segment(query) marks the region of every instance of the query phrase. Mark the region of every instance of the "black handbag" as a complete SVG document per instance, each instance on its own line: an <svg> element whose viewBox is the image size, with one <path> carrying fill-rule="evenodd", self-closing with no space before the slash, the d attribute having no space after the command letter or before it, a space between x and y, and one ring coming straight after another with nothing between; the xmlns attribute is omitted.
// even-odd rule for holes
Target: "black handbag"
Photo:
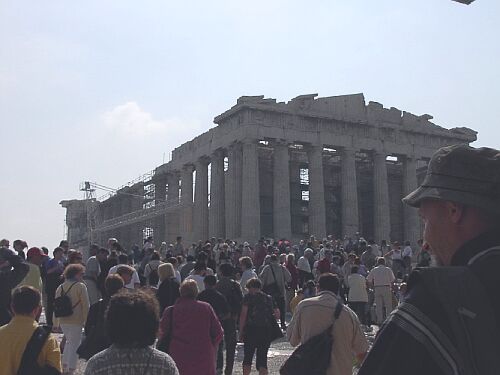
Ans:
<svg viewBox="0 0 500 375"><path fill-rule="evenodd" d="M333 341L332 331L335 322L338 318L342 310L342 304L338 301L334 314L334 321L326 330L319 334L310 338L307 342L299 346L283 364L280 369L280 375L300 375L304 374L315 375L325 375L330 364Z"/></svg>
<svg viewBox="0 0 500 375"><path fill-rule="evenodd" d="M170 345L172 339L173 333L173 314L174 306L171 306L169 310L168 309L169 324L167 333L159 340L158 341L157 345L157 349L168 354L169 353Z"/></svg>
<svg viewBox="0 0 500 375"><path fill-rule="evenodd" d="M72 287L78 282L73 282L66 292L64 290L61 284L61 292L60 296L56 297L54 301L54 315L56 318L65 317L71 316L73 314L73 310L79 302L73 307L72 302L68 294Z"/></svg>

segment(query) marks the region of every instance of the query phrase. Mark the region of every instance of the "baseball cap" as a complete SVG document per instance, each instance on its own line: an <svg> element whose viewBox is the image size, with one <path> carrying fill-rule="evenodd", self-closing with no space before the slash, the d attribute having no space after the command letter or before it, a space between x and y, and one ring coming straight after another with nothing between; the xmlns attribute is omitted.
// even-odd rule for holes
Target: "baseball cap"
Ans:
<svg viewBox="0 0 500 375"><path fill-rule="evenodd" d="M463 144L444 147L438 150L432 157L429 163L427 173L421 186L404 198L402 202L417 208L424 199L434 199L451 201L482 209L491 213L500 214L500 151L492 148L476 148Z"/></svg>
<svg viewBox="0 0 500 375"><path fill-rule="evenodd" d="M46 256L45 254L40 248L36 247L33 247L29 249L27 253L27 258L30 258L34 256L38 255L43 257Z"/></svg>

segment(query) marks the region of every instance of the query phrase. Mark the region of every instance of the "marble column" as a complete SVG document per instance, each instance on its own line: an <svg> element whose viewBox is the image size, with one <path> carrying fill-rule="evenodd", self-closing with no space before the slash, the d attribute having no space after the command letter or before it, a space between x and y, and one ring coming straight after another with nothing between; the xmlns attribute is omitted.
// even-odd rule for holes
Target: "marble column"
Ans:
<svg viewBox="0 0 500 375"><path fill-rule="evenodd" d="M195 191L193 217L193 224L194 240L197 241L201 240L204 241L208 239L208 161L205 157L196 161L195 166L196 170Z"/></svg>
<svg viewBox="0 0 500 375"><path fill-rule="evenodd" d="M421 238L420 227L418 213L417 209L404 204L404 241L410 241L412 247L415 251L418 239ZM404 159L403 190L403 195L405 196L415 190L418 184L416 171L417 167L417 162L416 158L407 155Z"/></svg>
<svg viewBox="0 0 500 375"><path fill-rule="evenodd" d="M317 239L321 240L326 237L326 222L325 199L325 195L323 171L323 145L316 145L308 147L307 152L308 157L309 185L309 234L314 235Z"/></svg>
<svg viewBox="0 0 500 375"><path fill-rule="evenodd" d="M290 169L289 162L290 158L288 144L277 141L274 145L273 162L273 230L275 239L285 238L290 240L292 235L291 226L290 179Z"/></svg>
<svg viewBox="0 0 500 375"><path fill-rule="evenodd" d="M211 169L210 192L209 226L209 237L224 238L225 236L225 189L224 154L224 150L216 150L211 157Z"/></svg>
<svg viewBox="0 0 500 375"><path fill-rule="evenodd" d="M226 238L235 239L240 236L241 232L242 183L242 149L241 144L235 143L228 148L228 164L227 179L225 201L225 214Z"/></svg>
<svg viewBox="0 0 500 375"><path fill-rule="evenodd" d="M185 243L192 241L192 217L193 195L193 165L187 165L183 167L181 174L181 205L180 203L181 216L180 231Z"/></svg>
<svg viewBox="0 0 500 375"><path fill-rule="evenodd" d="M243 241L247 241L251 243L256 242L260 236L260 196L259 173L258 146L256 141L246 141L243 143L242 162L242 199L241 222L241 237Z"/></svg>
<svg viewBox="0 0 500 375"><path fill-rule="evenodd" d="M373 179L374 184L374 230L376 243L380 244L381 240L386 240L389 244L391 240L390 235L391 230L390 217L390 207L388 181L386 159L387 155L384 153L379 151L374 151L373 155L374 167Z"/></svg>
<svg viewBox="0 0 500 375"><path fill-rule="evenodd" d="M341 209L342 232L343 236L353 237L359 230L358 199L358 195L356 171L356 152L354 149L344 148L341 155L341 190L342 200L341 204L342 210Z"/></svg>

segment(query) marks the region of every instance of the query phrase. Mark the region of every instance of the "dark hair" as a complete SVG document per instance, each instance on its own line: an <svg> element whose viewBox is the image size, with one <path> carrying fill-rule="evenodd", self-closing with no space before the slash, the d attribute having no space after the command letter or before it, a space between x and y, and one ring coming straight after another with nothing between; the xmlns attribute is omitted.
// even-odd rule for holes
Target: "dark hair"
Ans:
<svg viewBox="0 0 500 375"><path fill-rule="evenodd" d="M318 284L319 289L325 291L330 291L336 294L338 293L340 284L337 275L335 275L331 273L324 273L319 277Z"/></svg>
<svg viewBox="0 0 500 375"><path fill-rule="evenodd" d="M124 287L124 281L122 278L119 274L111 274L106 277L105 282L105 288L106 294L109 298L110 297L115 294L119 291Z"/></svg>
<svg viewBox="0 0 500 375"><path fill-rule="evenodd" d="M65 251L60 247L56 247L53 251L53 255L54 255L59 252L63 253L61 252Z"/></svg>
<svg viewBox="0 0 500 375"><path fill-rule="evenodd" d="M157 251L153 251L151 255L151 260L160 260L160 256L158 252Z"/></svg>
<svg viewBox="0 0 500 375"><path fill-rule="evenodd" d="M351 273L353 274L358 272L359 268L358 266L352 266L351 269Z"/></svg>
<svg viewBox="0 0 500 375"><path fill-rule="evenodd" d="M106 254L107 257L109 254L109 250L105 248L101 248L98 250L98 254Z"/></svg>
<svg viewBox="0 0 500 375"><path fill-rule="evenodd" d="M260 289L262 288L262 282L257 278L252 278L247 281L246 286L247 289L253 288Z"/></svg>
<svg viewBox="0 0 500 375"><path fill-rule="evenodd" d="M385 258L381 257L380 256L377 260L377 265L385 265L386 263Z"/></svg>
<svg viewBox="0 0 500 375"><path fill-rule="evenodd" d="M105 315L105 322L106 330L112 343L124 347L144 347L152 345L155 341L159 325L159 307L158 302L155 297L141 290L134 290L132 291L121 291L114 295L111 299Z"/></svg>
<svg viewBox="0 0 500 375"><path fill-rule="evenodd" d="M206 265L203 263L199 263L199 262L195 264L193 270L196 272L204 270L206 270Z"/></svg>
<svg viewBox="0 0 500 375"><path fill-rule="evenodd" d="M67 280L69 279L73 279L78 273L83 272L84 272L85 268L83 265L79 264L69 264L65 269L63 274L65 279Z"/></svg>
<svg viewBox="0 0 500 375"><path fill-rule="evenodd" d="M208 275L204 277L204 283L208 286L215 286L217 282L217 278L213 275Z"/></svg>
<svg viewBox="0 0 500 375"><path fill-rule="evenodd" d="M60 247L62 248L64 246L69 246L69 242L66 240L61 240L59 246Z"/></svg>
<svg viewBox="0 0 500 375"><path fill-rule="evenodd" d="M171 257L167 259L167 262L170 263L175 266L176 265L178 264L178 261L176 257Z"/></svg>
<svg viewBox="0 0 500 375"><path fill-rule="evenodd" d="M32 313L36 308L40 306L41 301L41 297L40 292L36 289L30 286L21 286L14 289L11 300L12 308L16 314L24 315L28 315Z"/></svg>
<svg viewBox="0 0 500 375"><path fill-rule="evenodd" d="M270 257L270 259L273 263L274 262L278 260L278 258L276 254L272 254Z"/></svg>
<svg viewBox="0 0 500 375"><path fill-rule="evenodd" d="M133 274L135 270L134 268L128 265L122 265L119 265L116 270L116 273L120 275L123 274L133 275Z"/></svg>
<svg viewBox="0 0 500 375"><path fill-rule="evenodd" d="M118 263L121 264L128 264L128 255L124 254L120 254L118 257Z"/></svg>
<svg viewBox="0 0 500 375"><path fill-rule="evenodd" d="M230 277L233 275L234 271L234 269L232 265L225 263L224 263L220 265L219 270L223 277Z"/></svg>
<svg viewBox="0 0 500 375"><path fill-rule="evenodd" d="M188 261L186 262L191 262L195 261L195 259L192 255L188 255L186 259Z"/></svg>

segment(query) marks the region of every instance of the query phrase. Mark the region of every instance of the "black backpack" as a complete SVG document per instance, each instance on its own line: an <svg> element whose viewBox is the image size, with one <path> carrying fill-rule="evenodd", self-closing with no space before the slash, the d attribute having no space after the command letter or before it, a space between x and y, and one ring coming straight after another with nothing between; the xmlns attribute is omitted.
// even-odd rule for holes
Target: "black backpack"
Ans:
<svg viewBox="0 0 500 375"><path fill-rule="evenodd" d="M338 318L342 310L342 303L338 302L335 309L333 322L326 330L319 334L310 338L308 341L300 345L283 364L280 369L280 375L300 375L304 374L315 375L325 375L330 364L333 341L332 331L335 322Z"/></svg>
<svg viewBox="0 0 500 375"><path fill-rule="evenodd" d="M61 317L67 317L72 315L74 306L72 304L71 298L67 295L71 289L77 282L73 282L66 292L65 292L61 284L61 295L54 300L54 316L58 318Z"/></svg>
<svg viewBox="0 0 500 375"><path fill-rule="evenodd" d="M39 375L60 374L57 370L52 367L47 365L43 367L39 366L37 362L38 357L44 345L50 334L50 329L47 327L38 326L35 330L27 344L23 354L19 368L16 375L31 375L35 374Z"/></svg>

